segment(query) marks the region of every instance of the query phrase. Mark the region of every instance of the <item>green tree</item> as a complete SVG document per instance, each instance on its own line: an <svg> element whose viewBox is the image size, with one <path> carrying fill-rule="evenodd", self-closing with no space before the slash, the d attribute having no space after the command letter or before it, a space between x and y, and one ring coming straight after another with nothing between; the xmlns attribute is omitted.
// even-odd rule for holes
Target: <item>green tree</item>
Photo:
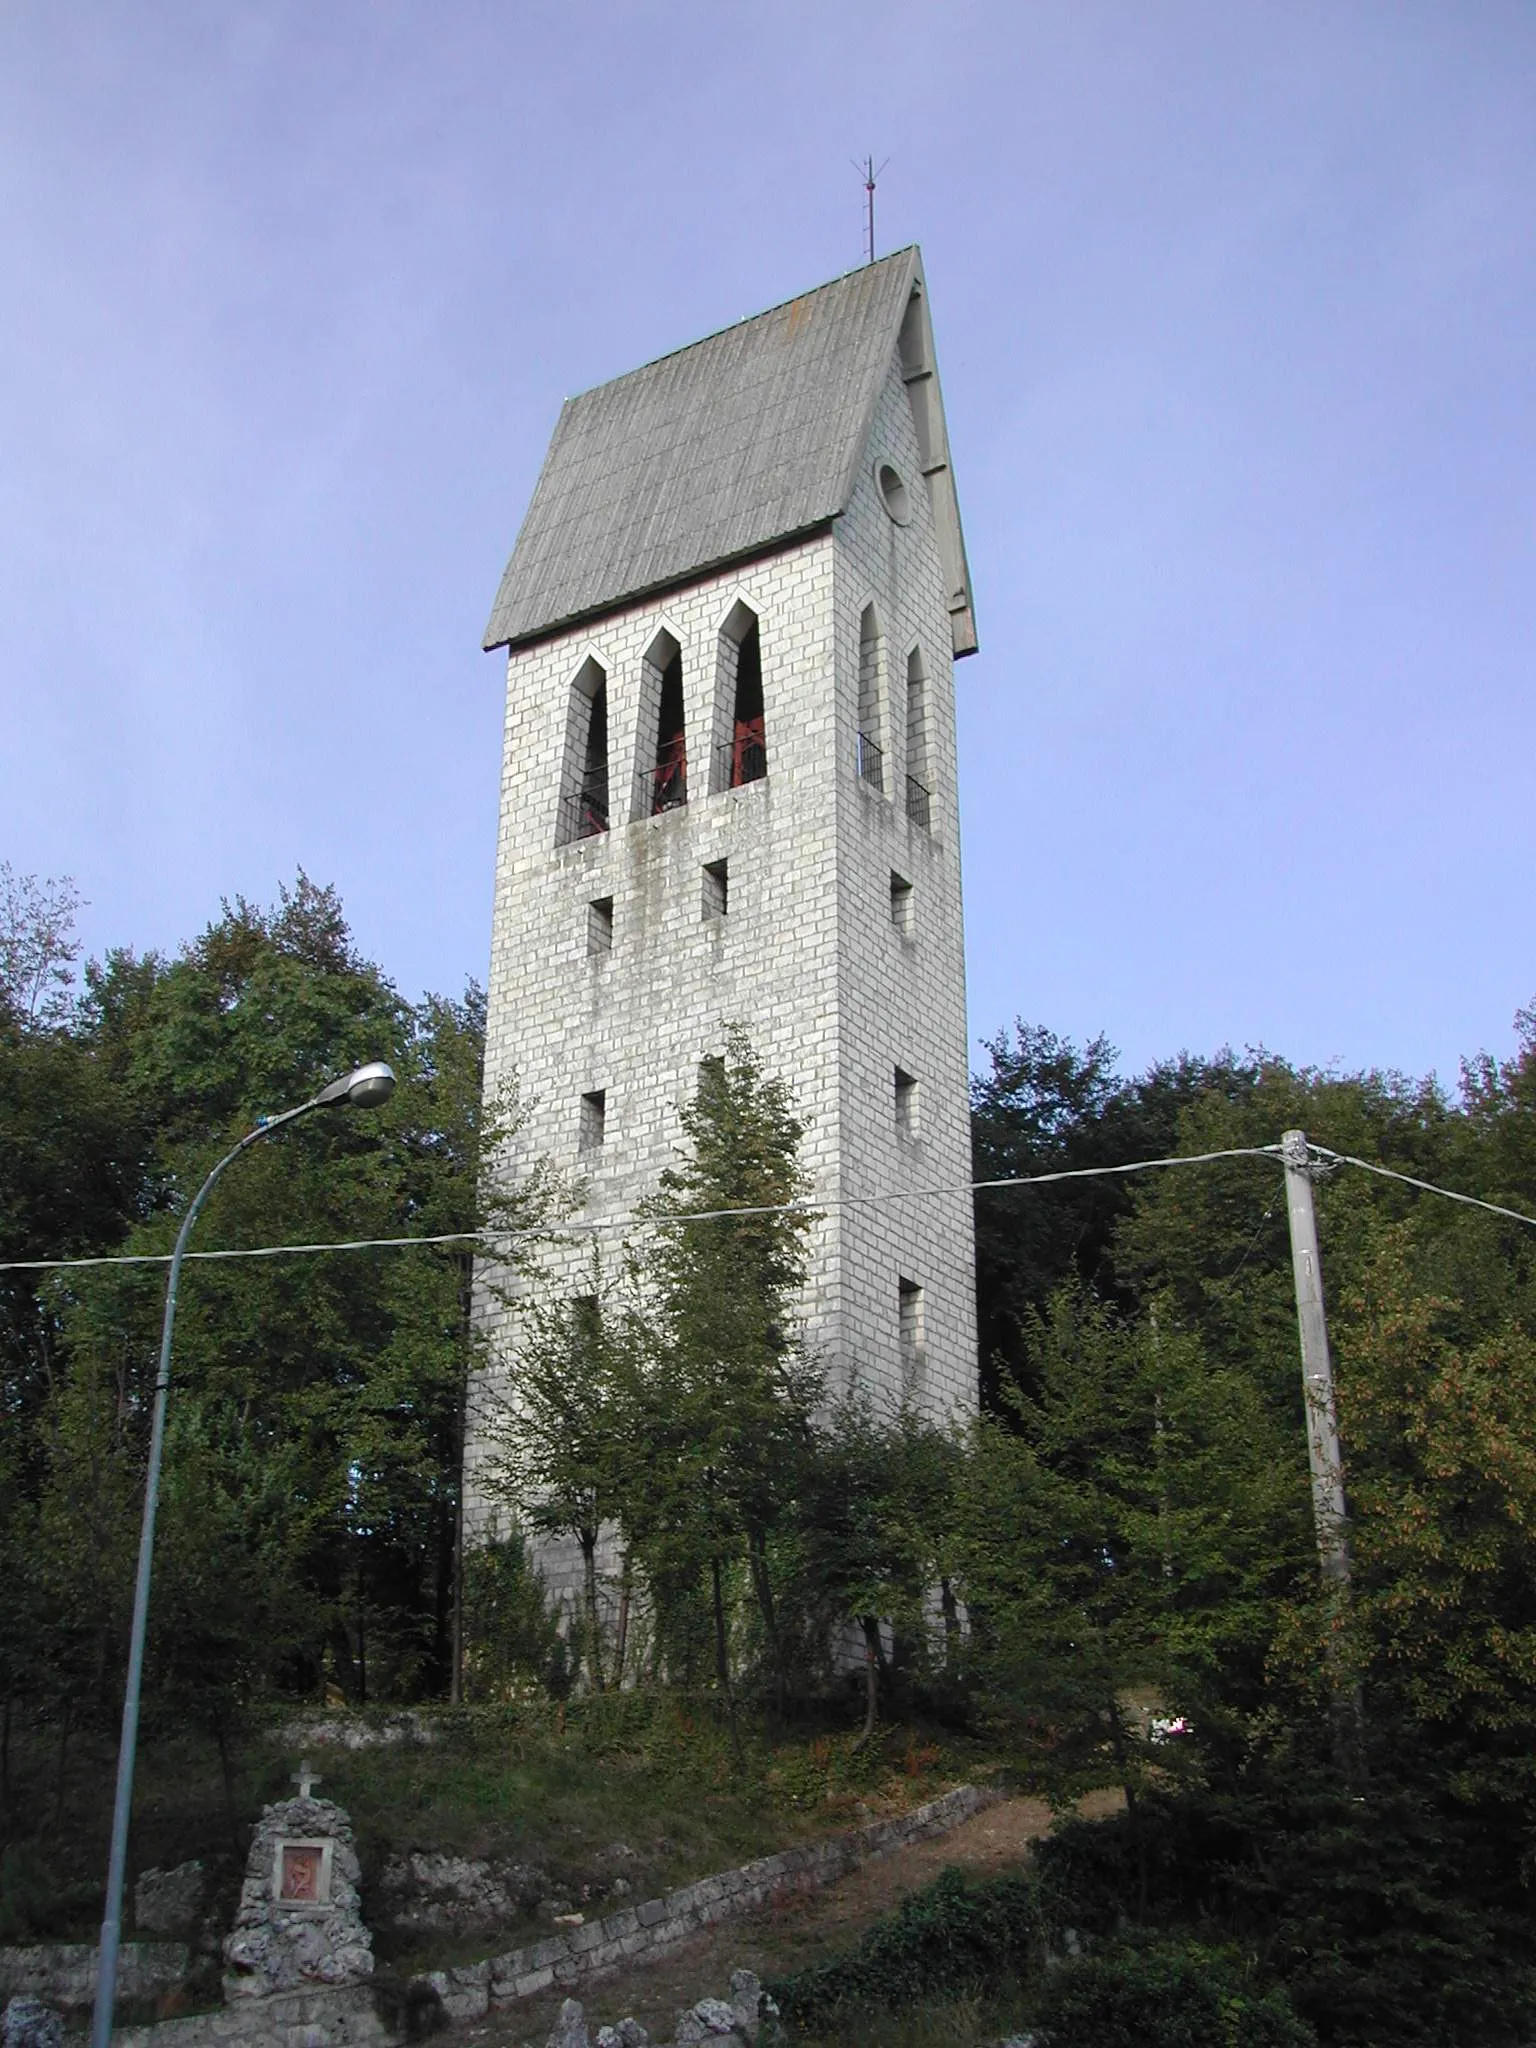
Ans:
<svg viewBox="0 0 1536 2048"><path fill-rule="evenodd" d="M0 1259L70 1258L101 1252L117 1244L149 1200L150 1131L122 1077L90 1037L87 1010L74 998L73 967L79 952L71 924L79 899L69 882L41 883L0 863ZM47 1272L0 1271L0 1812L11 1804L11 1727L16 1710L50 1713L65 1693L60 1652L41 1505L48 1464L47 1416L69 1373L64 1327L69 1287Z"/></svg>
<svg viewBox="0 0 1536 2048"><path fill-rule="evenodd" d="M833 1644L841 1627L852 1621L863 1638L865 1717L861 1743L874 1735L882 1685L889 1686L901 1666L912 1676L928 1676L937 1661L953 1675L958 1673L960 1620L954 1595L956 1496L966 1458L962 1439L906 1404L886 1416L858 1391L839 1400L818 1420L796 1489L809 1646ZM943 1652L936 1660L930 1645L931 1611L937 1596ZM887 1627L891 1636L891 1657L884 1648Z"/></svg>
<svg viewBox="0 0 1536 2048"><path fill-rule="evenodd" d="M1253 1091L1262 1068L1261 1054L1240 1061L1226 1050L1207 1061L1184 1053L1131 1078L1119 1074L1115 1048L1101 1034L1082 1047L1048 1029L1019 1021L984 1044L990 1066L971 1085L973 1169L978 1182L1126 1163L1179 1150L1180 1116L1191 1105L1210 1097L1240 1104ZM984 1396L991 1401L1002 1378L1022 1379L1027 1370L1030 1316L1045 1312L1058 1287L1073 1279L1130 1312L1140 1299L1135 1274L1116 1255L1117 1230L1136 1204L1136 1185L1126 1178L1101 1177L1019 1189L981 1189L975 1201L979 1335Z"/></svg>
<svg viewBox="0 0 1536 2048"><path fill-rule="evenodd" d="M356 1700L449 1688L454 1666L455 1547L469 1328L469 1246L188 1265L179 1312L162 1549L152 1620L152 1681L201 1668L208 1555L225 1556L233 1586L242 1566L226 1545L243 1524L263 1573L280 1557L286 1577L271 1601L228 1602L228 1614L248 1616L246 1650L216 1660L236 1694L271 1683L307 1691L332 1682ZM482 1154L514 1106L481 1108L482 1001L478 993L411 1006L354 950L337 897L301 876L270 913L236 902L177 960L149 971L118 955L91 979L85 1029L96 1059L115 1076L155 1136L142 1218L126 1234L125 1249L164 1253L206 1168L264 1112L304 1100L326 1077L368 1057L389 1057L401 1080L388 1110L373 1118L313 1117L246 1156L215 1192L199 1231L200 1249L472 1231L483 1219L514 1228L537 1220L542 1191L485 1179L495 1214L477 1196ZM136 1512L164 1284L130 1271L77 1277L62 1309L69 1382L50 1405L44 1510L93 1515L110 1555L125 1548ZM281 1538L267 1523L275 1499L289 1502ZM115 1645L124 1631L117 1616L104 1629Z"/></svg>
<svg viewBox="0 0 1536 2048"><path fill-rule="evenodd" d="M1124 1323L1076 1290L1063 1290L1031 1330L1030 1394L1015 1390L1009 1422L983 1419L961 1484L959 1553L981 1669L991 1696L1016 1730L1032 1719L1042 1733L1035 1760L1058 1797L1071 1797L1093 1783L1120 1783L1131 1803L1182 1756L1243 1744L1265 1707L1265 1667L1281 1608L1311 1568L1304 1446L1289 1440L1245 1375L1210 1361L1192 1337ZM1187 1718L1196 1740L1178 1745L1150 1741L1153 1708L1160 1718Z"/></svg>
<svg viewBox="0 0 1536 2048"><path fill-rule="evenodd" d="M74 967L81 950L73 928L82 900L71 877L41 879L15 870L9 862L0 862L0 1016L8 1017L14 1027L25 1030L63 1026L72 1012Z"/></svg>
<svg viewBox="0 0 1536 2048"><path fill-rule="evenodd" d="M733 1714L737 1579L748 1589L770 1670L781 1687L792 1655L779 1615L775 1559L820 1384L793 1329L808 1220L793 1204L805 1193L796 1158L801 1132L785 1084L766 1074L743 1029L731 1027L721 1055L702 1063L695 1097L681 1108L683 1144L644 1212L648 1227L616 1276L595 1268L591 1295L560 1304L515 1287L509 1300L515 1331L499 1484L527 1526L573 1535L585 1564L583 1656L591 1684L608 1682L596 1561L604 1527L616 1530L621 1556L620 1615L634 1570L650 1608L654 1668L690 1685L707 1659Z"/></svg>
<svg viewBox="0 0 1536 2048"><path fill-rule="evenodd" d="M597 1691L622 1682L628 1646L628 1604L622 1594L611 1670L608 1665L604 1606L599 1587L599 1548L606 1530L626 1523L627 1488L635 1462L639 1425L635 1395L645 1378L645 1362L636 1356L649 1342L645 1319L619 1290L607 1284L600 1257L594 1252L590 1294L568 1301L506 1299L520 1334L512 1383L497 1409L491 1433L496 1448L487 1466L488 1483L511 1504L521 1525L541 1535L574 1539L582 1557L582 1608L572 1647L574 1666L585 1667L588 1683Z"/></svg>
<svg viewBox="0 0 1536 2048"><path fill-rule="evenodd" d="M770 1552L792 1491L792 1476L821 1390L820 1377L794 1331L797 1298L804 1281L808 1219L798 1207L808 1190L797 1160L802 1132L786 1082L766 1073L743 1026L725 1030L723 1052L702 1062L694 1098L680 1112L684 1141L678 1165L663 1172L659 1193L643 1207L655 1228L642 1253L645 1284L655 1307L653 1359L640 1391L645 1459L630 1473L625 1518L654 1596L677 1620L693 1611L702 1580L706 1591L717 1686L730 1698L733 1678L726 1589L733 1559L745 1565L772 1669L783 1682L788 1652L779 1623Z"/></svg>

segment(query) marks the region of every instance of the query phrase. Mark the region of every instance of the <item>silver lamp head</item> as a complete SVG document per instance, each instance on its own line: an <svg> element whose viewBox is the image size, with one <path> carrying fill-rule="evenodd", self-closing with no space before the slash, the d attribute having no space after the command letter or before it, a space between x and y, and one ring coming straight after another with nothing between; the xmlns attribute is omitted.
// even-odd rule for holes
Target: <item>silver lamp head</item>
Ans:
<svg viewBox="0 0 1536 2048"><path fill-rule="evenodd" d="M347 1099L350 1105L361 1108L375 1108L381 1106L391 1098L396 1085L396 1077L393 1070L385 1061L374 1061L360 1067L347 1077Z"/></svg>
<svg viewBox="0 0 1536 2048"><path fill-rule="evenodd" d="M360 1066L329 1084L314 1100L322 1106L349 1106L361 1108L378 1108L390 1099L396 1085L396 1075L387 1062L373 1061Z"/></svg>

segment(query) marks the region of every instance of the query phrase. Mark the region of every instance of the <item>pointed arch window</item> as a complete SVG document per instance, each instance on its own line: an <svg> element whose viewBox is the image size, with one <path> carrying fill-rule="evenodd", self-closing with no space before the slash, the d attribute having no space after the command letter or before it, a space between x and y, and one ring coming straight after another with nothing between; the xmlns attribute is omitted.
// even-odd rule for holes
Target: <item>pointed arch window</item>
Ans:
<svg viewBox="0 0 1536 2048"><path fill-rule="evenodd" d="M883 793L886 787L885 757L884 651L878 616L872 603L862 613L860 627L858 718L856 766L859 776Z"/></svg>
<svg viewBox="0 0 1536 2048"><path fill-rule="evenodd" d="M557 844L565 844L609 830L607 673L594 658L586 659L571 686L557 823Z"/></svg>
<svg viewBox="0 0 1536 2048"><path fill-rule="evenodd" d="M682 663L679 642L664 628L654 639L643 660L633 816L648 817L681 806L687 802L687 770Z"/></svg>
<svg viewBox="0 0 1536 2048"><path fill-rule="evenodd" d="M767 762L759 616L738 599L723 624L718 642L713 755L710 786L713 793L766 778Z"/></svg>
<svg viewBox="0 0 1536 2048"><path fill-rule="evenodd" d="M908 655L906 683L906 763L905 808L910 820L925 829L930 829L932 782L930 760L929 700L928 681L921 646L915 646Z"/></svg>

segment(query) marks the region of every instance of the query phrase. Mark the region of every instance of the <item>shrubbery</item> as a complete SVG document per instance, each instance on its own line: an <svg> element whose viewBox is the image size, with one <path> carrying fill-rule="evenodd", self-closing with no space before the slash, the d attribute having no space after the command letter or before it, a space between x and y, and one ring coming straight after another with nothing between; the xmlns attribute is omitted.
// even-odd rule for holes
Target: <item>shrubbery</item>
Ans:
<svg viewBox="0 0 1536 2048"><path fill-rule="evenodd" d="M1211 1948L1195 1942L1164 1939L1114 1945L1101 1953L1074 1959L1047 1973L1031 2005L1030 2024L1045 2033L1050 2048L1312 2048L1317 2036L1293 2011L1283 1991L1257 1987L1252 1970L1232 1950Z"/></svg>
<svg viewBox="0 0 1536 2048"><path fill-rule="evenodd" d="M1241 1793L1193 1792L1139 1801L1137 1811L1095 1823L1071 1822L1041 1844L1028 1874L976 1884L950 1869L847 1952L772 1987L788 2019L812 2031L849 2023L855 2016L1019 1985L1019 2009L1054 2048L1284 2048L1315 2041L1332 2048L1412 2048L1443 2043L1510 2048L1529 2039L1536 1957L1516 1839L1470 1806L1383 1786L1358 1795L1292 1767L1280 1775L1255 1766Z"/></svg>
<svg viewBox="0 0 1536 2048"><path fill-rule="evenodd" d="M907 1898L890 1918L877 1924L853 1951L773 1984L771 1988L786 2018L797 2025L819 2025L851 2010L896 2006L941 1996L955 1996L993 1983L1000 1977L1025 1974L1039 1945L1038 1904L1034 1885L1025 1877L1007 1877L984 1884L969 1883L958 1870L948 1869L922 1891Z"/></svg>
<svg viewBox="0 0 1536 2048"><path fill-rule="evenodd" d="M1123 1938L1089 1954L1065 1958L1060 1952L1061 1930L1048 1922L1051 1887L1034 1874L974 1883L952 1868L871 1930L851 1952L776 1983L771 1989L788 2021L799 2028L828 2029L857 2016L990 1990L1014 1980L1033 2026L1046 2028L1051 2048L1221 2048L1304 2048L1317 2037L1293 2011L1283 1991L1262 1982L1252 1959L1177 1935Z"/></svg>

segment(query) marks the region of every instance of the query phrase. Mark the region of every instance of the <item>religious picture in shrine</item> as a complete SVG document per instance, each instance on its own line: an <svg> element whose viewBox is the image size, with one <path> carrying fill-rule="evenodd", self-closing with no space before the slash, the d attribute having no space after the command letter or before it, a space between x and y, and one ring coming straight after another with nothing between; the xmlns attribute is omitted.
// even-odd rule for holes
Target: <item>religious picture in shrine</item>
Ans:
<svg viewBox="0 0 1536 2048"><path fill-rule="evenodd" d="M326 1903L329 1888L328 1859L324 1852L326 1845L316 1842L285 1842L279 1845L278 1880L278 1903L295 1906L314 1906Z"/></svg>

